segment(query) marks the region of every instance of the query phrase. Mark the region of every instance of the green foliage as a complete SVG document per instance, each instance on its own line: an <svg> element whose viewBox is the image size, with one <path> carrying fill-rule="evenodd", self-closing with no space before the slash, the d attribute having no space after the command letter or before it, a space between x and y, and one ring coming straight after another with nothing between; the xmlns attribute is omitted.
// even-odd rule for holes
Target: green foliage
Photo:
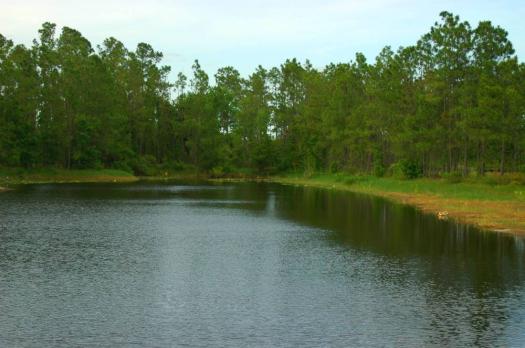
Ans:
<svg viewBox="0 0 525 348"><path fill-rule="evenodd" d="M423 175L423 171L420 165L417 163L413 161L408 160L404 160L400 162L401 168L401 170L405 178L409 179L413 179L421 177Z"/></svg>
<svg viewBox="0 0 525 348"><path fill-rule="evenodd" d="M391 177L397 179L403 179L404 177L403 171L402 170L400 161L395 163L391 164L385 173L385 176Z"/></svg>
<svg viewBox="0 0 525 348"><path fill-rule="evenodd" d="M454 184L459 183L463 181L463 177L461 173L456 171L457 172L445 173L441 175L446 182Z"/></svg>
<svg viewBox="0 0 525 348"><path fill-rule="evenodd" d="M156 175L159 171L156 161L155 157L149 155L144 156L140 156L129 161L129 165L135 175L142 176L151 176Z"/></svg>
<svg viewBox="0 0 525 348"><path fill-rule="evenodd" d="M398 179L415 179L423 176L423 171L420 165L414 161L408 160L401 160L401 161L394 163L389 167L387 171L385 171L386 175Z"/></svg>
<svg viewBox="0 0 525 348"><path fill-rule="evenodd" d="M380 177L384 176L386 171L383 165L379 164L375 164L374 166L374 170L373 174L378 177Z"/></svg>
<svg viewBox="0 0 525 348"><path fill-rule="evenodd" d="M525 185L525 173L507 173L502 175L495 173L490 173L481 178L482 182L486 184L491 186L502 185Z"/></svg>
<svg viewBox="0 0 525 348"><path fill-rule="evenodd" d="M32 47L17 45L0 34L0 165L9 167L114 168L142 175L152 175L174 171L202 171L220 177L228 175L262 175L293 171L313 176L317 171L355 173L409 179L442 174L446 182L460 182L470 173L498 172L500 177L487 177L488 183L521 182L521 177L510 178L505 172L525 170L525 65L519 63L505 30L483 20L475 28L452 13L442 11L440 18L416 44L394 51L387 45L372 62L357 52L353 61L314 68L311 63L288 58L282 65L269 69L259 68L245 78L232 66L217 70L214 84L196 59L191 77L179 74L174 84L168 82L169 67L162 65L163 54L146 43L139 43L133 51L115 38L107 38L97 49L75 29L65 27L58 32L55 24L44 22ZM357 176L347 176L348 183L355 183Z"/></svg>
<svg viewBox="0 0 525 348"><path fill-rule="evenodd" d="M381 159L376 159L374 160L373 175L377 177L381 177L384 176L386 171Z"/></svg>
<svg viewBox="0 0 525 348"><path fill-rule="evenodd" d="M224 173L224 168L220 166L216 166L211 169L211 176L214 178L220 178L224 176L225 172Z"/></svg>

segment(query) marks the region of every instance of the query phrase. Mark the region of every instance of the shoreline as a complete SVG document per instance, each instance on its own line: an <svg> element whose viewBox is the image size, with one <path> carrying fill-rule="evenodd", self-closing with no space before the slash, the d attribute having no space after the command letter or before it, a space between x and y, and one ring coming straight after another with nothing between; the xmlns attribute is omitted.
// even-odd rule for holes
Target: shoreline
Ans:
<svg viewBox="0 0 525 348"><path fill-rule="evenodd" d="M126 183L138 181L138 177L123 171L115 170L53 170L49 171L45 171L25 172L20 174L14 173L0 175L0 192L8 191L19 185L36 184L87 183Z"/></svg>
<svg viewBox="0 0 525 348"><path fill-rule="evenodd" d="M525 201L509 200L463 199L424 192L404 192L384 190L372 184L365 185L340 183L335 180L321 180L313 178L273 177L265 181L287 185L291 185L368 194L384 198L395 203L410 205L423 212L435 215L439 218L454 220L461 223L472 225L483 230L519 235L525 235ZM440 183L440 185L456 185L447 183Z"/></svg>
<svg viewBox="0 0 525 348"><path fill-rule="evenodd" d="M480 183L448 183L438 179L424 179L406 180L387 178L357 177L336 175L319 175L311 177L294 176L246 177L214 178L198 173L183 173L160 176L135 176L125 172L113 170L79 170L75 171L60 171L49 173L26 174L21 176L0 177L0 193L12 190L14 186L30 184L63 183L128 183L140 181L153 182L184 180L192 180L216 182L264 182L360 193L381 197L396 203L410 205L426 213L432 214L444 219L449 219L475 226L481 229L502 233L525 235L525 186L504 186L494 187Z"/></svg>

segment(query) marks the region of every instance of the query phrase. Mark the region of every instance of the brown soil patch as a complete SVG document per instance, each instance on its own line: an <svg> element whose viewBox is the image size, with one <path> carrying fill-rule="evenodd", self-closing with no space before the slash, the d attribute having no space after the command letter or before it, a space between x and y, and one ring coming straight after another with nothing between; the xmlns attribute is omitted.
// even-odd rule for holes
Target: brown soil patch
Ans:
<svg viewBox="0 0 525 348"><path fill-rule="evenodd" d="M423 211L437 215L446 212L447 217L465 223L475 225L483 229L487 229L502 232L516 233L525 234L525 203L512 201L496 201L472 200L450 199L428 194L414 194L387 192L370 192L393 200L394 201L415 206Z"/></svg>

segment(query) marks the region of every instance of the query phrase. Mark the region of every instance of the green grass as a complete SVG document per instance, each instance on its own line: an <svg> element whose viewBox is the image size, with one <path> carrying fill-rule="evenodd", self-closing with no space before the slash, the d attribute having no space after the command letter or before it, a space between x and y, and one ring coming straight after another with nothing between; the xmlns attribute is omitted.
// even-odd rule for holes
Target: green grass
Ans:
<svg viewBox="0 0 525 348"><path fill-rule="evenodd" d="M444 179L418 178L420 179L407 180L392 178L380 178L372 176L366 176L339 174L316 174L309 177L305 177L300 174L290 174L283 177L285 179L292 179L296 181L303 181L306 183L322 185L329 187L335 185L338 187L346 186L357 191L370 192L378 191L382 192L413 193L436 195L438 197L470 200L507 201L512 200L525 201L525 185L515 183L496 185L490 185L486 183L486 179L479 179L471 178L463 182L455 183L451 183Z"/></svg>
<svg viewBox="0 0 525 348"><path fill-rule="evenodd" d="M415 206L425 211L436 214L446 212L452 218L487 229L502 230L525 233L525 193L524 176L520 174L511 174L504 176L491 175L481 178L472 177L465 180L436 179L424 178L408 180L387 177L381 178L372 176L339 174L317 174L306 177L302 174L288 174L282 176L267 178L252 178L238 177L215 179L219 181L240 180L262 180L297 185L366 193L384 197L391 200ZM125 171L108 169L98 170L69 170L48 168L28 170L8 168L0 168L0 191L13 185L35 183L100 182L130 182L140 179ZM139 178L151 180L190 179L207 179L206 175L191 171L171 172L165 171L162 175Z"/></svg>
<svg viewBox="0 0 525 348"><path fill-rule="evenodd" d="M471 178L459 183L452 183L444 179L434 179L424 178L412 180L406 180L391 178L380 178L369 176L357 176L341 174L318 174L308 177L298 174L290 174L285 176L275 177L270 180L279 183L365 193L384 197L393 201L415 206L426 212L438 215L444 215L462 222L475 225L484 229L518 233L525 233L525 185L514 183L504 184L487 184L486 178ZM494 183L494 179L488 182Z"/></svg>
<svg viewBox="0 0 525 348"><path fill-rule="evenodd" d="M78 182L130 182L138 179L131 174L122 170L108 169L95 170L91 169L77 169L69 170L52 168L32 169L10 168L0 168L0 186L6 186L22 184L39 183L55 183Z"/></svg>

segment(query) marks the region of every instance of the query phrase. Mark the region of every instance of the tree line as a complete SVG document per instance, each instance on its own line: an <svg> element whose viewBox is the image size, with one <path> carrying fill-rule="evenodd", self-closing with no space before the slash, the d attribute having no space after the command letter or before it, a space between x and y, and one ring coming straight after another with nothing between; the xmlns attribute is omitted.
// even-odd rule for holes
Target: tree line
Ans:
<svg viewBox="0 0 525 348"><path fill-rule="evenodd" d="M278 67L267 69L260 66L245 79L233 66L219 69L212 79L195 60L192 77L178 74L176 81L168 81L169 67L162 64L163 55L145 43L139 43L133 52L112 36L95 48L76 30L64 26L58 35L55 23L44 23L31 47L15 43L0 34L0 167L118 168L145 175L161 168L180 169L188 167L217 174L236 172L264 174L286 171L348 171L379 175L398 170L411 177L446 173L483 174L487 171L525 171L525 65L518 61L506 30L482 20L475 28L454 14L442 12L439 20L414 45L393 50L387 45L371 63L359 52L350 63L330 64L319 70L310 63L289 59Z"/></svg>

